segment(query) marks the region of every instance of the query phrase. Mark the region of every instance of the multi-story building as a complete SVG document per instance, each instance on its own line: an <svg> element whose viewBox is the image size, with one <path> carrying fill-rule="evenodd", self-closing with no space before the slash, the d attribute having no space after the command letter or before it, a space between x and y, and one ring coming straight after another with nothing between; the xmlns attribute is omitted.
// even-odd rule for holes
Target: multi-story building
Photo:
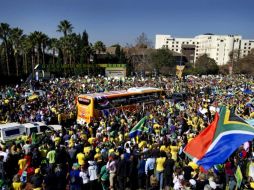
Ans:
<svg viewBox="0 0 254 190"><path fill-rule="evenodd" d="M214 59L219 65L223 65L227 63L230 59L229 55L231 51L237 52L239 57L246 56L254 46L254 40L250 40L242 39L242 36L236 35L214 35L209 33L207 34L195 36L194 38L175 38L169 35L156 35L156 39L155 46L156 49L167 48L178 53L182 53L188 58L190 63L194 63L200 55L206 54L210 57Z"/></svg>

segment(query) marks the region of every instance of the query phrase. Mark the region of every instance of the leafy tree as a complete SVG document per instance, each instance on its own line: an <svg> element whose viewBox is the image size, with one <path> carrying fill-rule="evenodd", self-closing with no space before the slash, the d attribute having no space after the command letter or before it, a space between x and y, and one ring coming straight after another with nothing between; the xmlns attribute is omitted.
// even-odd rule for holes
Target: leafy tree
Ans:
<svg viewBox="0 0 254 190"><path fill-rule="evenodd" d="M101 52L105 52L106 51L106 47L102 41L96 41L94 45L93 46L94 50L97 52L98 52L99 55Z"/></svg>
<svg viewBox="0 0 254 190"><path fill-rule="evenodd" d="M0 39L3 41L5 53L6 64L7 72L8 77L10 75L10 71L9 58L9 42L10 32L11 30L9 24L5 23L0 23Z"/></svg>
<svg viewBox="0 0 254 190"><path fill-rule="evenodd" d="M209 55L205 54L201 56L196 60L196 62L195 66L196 65L195 69L197 73L202 75L211 74L218 74L219 68L215 60L207 56Z"/></svg>
<svg viewBox="0 0 254 190"><path fill-rule="evenodd" d="M16 70L16 75L18 78L19 74L19 68L18 57L22 47L21 45L23 36L23 30L19 28L13 28L10 32L10 40L12 44L12 48L14 49L14 54Z"/></svg>
<svg viewBox="0 0 254 190"><path fill-rule="evenodd" d="M67 20L60 21L60 24L58 26L58 27L57 31L59 32L63 32L65 38L66 35L67 37L67 35L72 33L73 27L71 23Z"/></svg>
<svg viewBox="0 0 254 190"><path fill-rule="evenodd" d="M176 63L174 58L172 52L168 50L163 48L164 49L159 49L152 53L151 55L151 59L153 67L157 70L155 71L160 71L160 68L171 67L171 68L175 67L175 65Z"/></svg>

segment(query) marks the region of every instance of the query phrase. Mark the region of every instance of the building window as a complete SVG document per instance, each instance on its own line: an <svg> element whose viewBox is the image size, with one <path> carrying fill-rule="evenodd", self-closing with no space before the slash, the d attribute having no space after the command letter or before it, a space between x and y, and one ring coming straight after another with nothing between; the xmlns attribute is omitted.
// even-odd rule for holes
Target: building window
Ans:
<svg viewBox="0 0 254 190"><path fill-rule="evenodd" d="M180 43L178 42L177 40L176 44Z"/></svg>
<svg viewBox="0 0 254 190"><path fill-rule="evenodd" d="M193 46L195 43L196 42L193 42Z"/></svg>
<svg viewBox="0 0 254 190"><path fill-rule="evenodd" d="M174 45L171 46L174 47Z"/></svg>
<svg viewBox="0 0 254 190"><path fill-rule="evenodd" d="M166 44L168 44L168 41L166 41Z"/></svg>
<svg viewBox="0 0 254 190"><path fill-rule="evenodd" d="M224 42L224 40L220 40L220 42Z"/></svg>
<svg viewBox="0 0 254 190"><path fill-rule="evenodd" d="M246 49L246 47L243 48Z"/></svg>
<svg viewBox="0 0 254 190"><path fill-rule="evenodd" d="M175 46L178 47L178 45Z"/></svg>
<svg viewBox="0 0 254 190"><path fill-rule="evenodd" d="M247 48L250 49L251 49L251 47Z"/></svg>
<svg viewBox="0 0 254 190"><path fill-rule="evenodd" d="M247 45L247 43L243 44L246 45Z"/></svg>
<svg viewBox="0 0 254 190"><path fill-rule="evenodd" d="M189 44L189 42L186 43Z"/></svg>
<svg viewBox="0 0 254 190"><path fill-rule="evenodd" d="M178 51L178 49L175 50Z"/></svg>
<svg viewBox="0 0 254 190"><path fill-rule="evenodd" d="M248 55L250 52L251 51L248 51Z"/></svg>
<svg viewBox="0 0 254 190"><path fill-rule="evenodd" d="M185 42L182 42L182 44L185 44Z"/></svg>
<svg viewBox="0 0 254 190"><path fill-rule="evenodd" d="M243 52L246 53L246 51Z"/></svg>
<svg viewBox="0 0 254 190"><path fill-rule="evenodd" d="M199 42L196 43L199 44Z"/></svg>

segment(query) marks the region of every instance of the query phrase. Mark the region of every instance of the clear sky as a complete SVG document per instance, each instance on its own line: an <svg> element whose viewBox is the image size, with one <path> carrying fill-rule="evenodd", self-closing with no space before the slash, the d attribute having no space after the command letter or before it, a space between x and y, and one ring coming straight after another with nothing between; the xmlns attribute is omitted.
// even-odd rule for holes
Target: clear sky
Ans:
<svg viewBox="0 0 254 190"><path fill-rule="evenodd" d="M196 35L205 33L224 34L240 34L246 39L254 39L254 0L0 0L0 22L7 22L13 27L21 27L27 34L36 30L44 32L50 37L58 37L63 34L56 32L57 26L61 20L67 19L71 22L74 28L74 32L80 33L84 30L87 30L90 42L101 40L107 45L118 43L122 45L130 44L134 44L137 37L143 32L147 33L148 38L154 42L156 34L169 34L175 37L193 37Z"/></svg>

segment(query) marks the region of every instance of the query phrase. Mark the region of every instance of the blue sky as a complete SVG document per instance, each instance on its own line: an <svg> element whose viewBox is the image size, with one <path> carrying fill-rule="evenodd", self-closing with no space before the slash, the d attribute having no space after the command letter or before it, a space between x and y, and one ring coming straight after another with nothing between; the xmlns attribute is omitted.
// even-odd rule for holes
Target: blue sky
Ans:
<svg viewBox="0 0 254 190"><path fill-rule="evenodd" d="M154 42L155 34L169 34L178 37L192 37L196 35L205 33L226 34L239 34L248 39L254 39L254 0L160 0L1 0L0 5L0 22L7 22L13 27L17 26L23 29L26 34L38 30L43 32L52 37L58 37L62 34L56 32L57 26L61 20L67 19L71 22L74 28L74 32L80 33L84 30L87 30L90 42L101 40L107 45L118 43L122 45L130 44L134 44L137 37L143 32L147 33L148 38Z"/></svg>

